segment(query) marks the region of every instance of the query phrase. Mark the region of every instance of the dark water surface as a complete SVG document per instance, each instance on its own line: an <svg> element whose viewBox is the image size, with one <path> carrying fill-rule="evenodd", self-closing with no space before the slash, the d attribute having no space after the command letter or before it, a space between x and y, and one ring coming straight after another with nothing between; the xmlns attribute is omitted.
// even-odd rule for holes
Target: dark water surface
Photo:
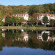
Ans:
<svg viewBox="0 0 55 55"><path fill-rule="evenodd" d="M35 30L37 31L29 30L4 30L6 31L2 30L4 31L0 30L0 55L55 55L55 31L54 30L48 31L39 31Z"/></svg>

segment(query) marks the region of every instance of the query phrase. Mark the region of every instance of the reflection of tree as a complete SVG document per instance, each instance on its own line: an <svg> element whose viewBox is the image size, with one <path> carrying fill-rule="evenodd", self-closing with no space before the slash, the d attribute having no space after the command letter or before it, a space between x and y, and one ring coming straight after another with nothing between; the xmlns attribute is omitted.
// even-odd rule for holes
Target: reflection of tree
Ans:
<svg viewBox="0 0 55 55"><path fill-rule="evenodd" d="M24 47L33 48L37 49L35 48L39 48L47 50L55 50L55 42L46 42L42 41L44 42L37 40L36 36L37 37L38 36L38 32L31 31L29 34L29 38L28 42L22 41L16 41L15 38L19 39L18 38L20 37L21 39L22 34L23 33L21 33L17 31L18 32L11 33L13 32L6 32L6 36L5 34L6 38L5 36L6 40L6 41L1 38L1 37L0 35L1 40L0 41L1 46L0 44L1 48L0 50L2 50L2 46L9 46L16 47L14 46L20 47ZM45 32L45 36L43 35L45 37L45 41L46 40L48 36ZM46 38L46 36L47 36L47 37Z"/></svg>
<svg viewBox="0 0 55 55"><path fill-rule="evenodd" d="M2 31L0 31L0 50L1 52L2 48L4 42L2 36Z"/></svg>
<svg viewBox="0 0 55 55"><path fill-rule="evenodd" d="M2 51L2 47L0 47L0 51Z"/></svg>
<svg viewBox="0 0 55 55"><path fill-rule="evenodd" d="M50 37L55 37L55 29L54 31L50 31Z"/></svg>
<svg viewBox="0 0 55 55"><path fill-rule="evenodd" d="M41 43L44 45L40 48L47 50L55 50L55 42L45 42Z"/></svg>
<svg viewBox="0 0 55 55"><path fill-rule="evenodd" d="M28 46L27 45L25 42L19 41L14 41L12 44L12 46L24 47Z"/></svg>
<svg viewBox="0 0 55 55"><path fill-rule="evenodd" d="M28 43L29 47L34 48L38 48L39 46L39 45L38 41L36 37L37 37L37 32L33 32L35 31L29 33L29 39Z"/></svg>
<svg viewBox="0 0 55 55"><path fill-rule="evenodd" d="M10 38L14 38L15 37L15 33L8 32L4 35L7 35L5 37L8 41Z"/></svg>
<svg viewBox="0 0 55 55"><path fill-rule="evenodd" d="M47 33L43 33L42 38L43 36L43 40L47 40L48 36L48 34Z"/></svg>

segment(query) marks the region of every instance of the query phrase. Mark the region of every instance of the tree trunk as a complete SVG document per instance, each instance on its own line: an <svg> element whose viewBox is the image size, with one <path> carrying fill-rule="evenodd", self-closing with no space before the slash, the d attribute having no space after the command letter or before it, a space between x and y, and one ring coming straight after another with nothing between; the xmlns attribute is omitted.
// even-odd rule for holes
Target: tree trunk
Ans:
<svg viewBox="0 0 55 55"><path fill-rule="evenodd" d="M46 23L45 26L46 28Z"/></svg>
<svg viewBox="0 0 55 55"><path fill-rule="evenodd" d="M14 27L14 22L13 25Z"/></svg>
<svg viewBox="0 0 55 55"><path fill-rule="evenodd" d="M8 25L9 27L9 24Z"/></svg>
<svg viewBox="0 0 55 55"><path fill-rule="evenodd" d="M11 31L14 33L14 30Z"/></svg>

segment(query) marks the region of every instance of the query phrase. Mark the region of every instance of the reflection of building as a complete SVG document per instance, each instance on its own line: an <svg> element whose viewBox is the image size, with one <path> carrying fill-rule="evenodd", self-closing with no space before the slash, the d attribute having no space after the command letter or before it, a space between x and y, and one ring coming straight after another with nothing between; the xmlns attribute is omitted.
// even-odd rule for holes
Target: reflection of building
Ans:
<svg viewBox="0 0 55 55"><path fill-rule="evenodd" d="M45 33L49 34L48 35L49 38L50 32L48 31L42 31L41 34L38 34L37 39L44 41L42 35Z"/></svg>
<svg viewBox="0 0 55 55"><path fill-rule="evenodd" d="M5 33L2 33L2 37L5 38Z"/></svg>
<svg viewBox="0 0 55 55"><path fill-rule="evenodd" d="M5 33L2 33L2 36L4 40L6 40L5 35Z"/></svg>
<svg viewBox="0 0 55 55"><path fill-rule="evenodd" d="M47 41L53 41L54 42L55 41L55 37L48 37Z"/></svg>
<svg viewBox="0 0 55 55"><path fill-rule="evenodd" d="M26 41L28 41L28 34L26 34L28 33L24 34L24 38L22 38Z"/></svg>
<svg viewBox="0 0 55 55"><path fill-rule="evenodd" d="M50 31L42 31L41 35L43 35L43 33L48 33L46 34L50 35Z"/></svg>
<svg viewBox="0 0 55 55"><path fill-rule="evenodd" d="M37 39L44 41L43 40L43 39L41 35L42 34L38 34Z"/></svg>
<svg viewBox="0 0 55 55"><path fill-rule="evenodd" d="M19 36L17 40L16 38L16 41L23 41L27 42L28 40L28 34L26 32L22 32L22 36L20 38Z"/></svg>
<svg viewBox="0 0 55 55"><path fill-rule="evenodd" d="M2 31L5 31L7 29L2 29Z"/></svg>

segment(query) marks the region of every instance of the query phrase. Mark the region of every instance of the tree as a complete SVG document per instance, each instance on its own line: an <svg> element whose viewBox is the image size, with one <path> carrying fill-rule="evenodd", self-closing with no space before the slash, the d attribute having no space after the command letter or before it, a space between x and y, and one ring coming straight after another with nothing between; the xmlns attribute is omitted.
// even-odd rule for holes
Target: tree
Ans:
<svg viewBox="0 0 55 55"><path fill-rule="evenodd" d="M3 17L2 10L0 10L0 25L2 25L2 19Z"/></svg>
<svg viewBox="0 0 55 55"><path fill-rule="evenodd" d="M39 8L38 10L39 7L37 5L33 5L29 7L29 12L28 10L30 16L31 15L32 17L33 13L37 12L35 13L39 12Z"/></svg>
<svg viewBox="0 0 55 55"><path fill-rule="evenodd" d="M55 22L55 20L51 19L50 21L50 25L52 25L53 26Z"/></svg>
<svg viewBox="0 0 55 55"><path fill-rule="evenodd" d="M5 19L5 23L8 24L8 27L11 22L11 17L9 16L8 15Z"/></svg>
<svg viewBox="0 0 55 55"><path fill-rule="evenodd" d="M11 20L12 25L14 26L14 23L16 23L16 17L12 17Z"/></svg>
<svg viewBox="0 0 55 55"><path fill-rule="evenodd" d="M15 17L16 22L16 26L17 26L19 21L19 17Z"/></svg>
<svg viewBox="0 0 55 55"><path fill-rule="evenodd" d="M24 22L25 21L23 17L19 17L19 24L20 22L22 27L22 22Z"/></svg>
<svg viewBox="0 0 55 55"><path fill-rule="evenodd" d="M19 17L19 21L20 23L24 22L24 18L23 17Z"/></svg>
<svg viewBox="0 0 55 55"><path fill-rule="evenodd" d="M45 16L43 18L43 22L46 26L46 23L48 23L48 18L49 17Z"/></svg>
<svg viewBox="0 0 55 55"><path fill-rule="evenodd" d="M38 24L37 15L37 13L33 13L33 15L32 16L36 24Z"/></svg>
<svg viewBox="0 0 55 55"><path fill-rule="evenodd" d="M35 22L34 18L32 17L31 16L30 20L32 27Z"/></svg>

